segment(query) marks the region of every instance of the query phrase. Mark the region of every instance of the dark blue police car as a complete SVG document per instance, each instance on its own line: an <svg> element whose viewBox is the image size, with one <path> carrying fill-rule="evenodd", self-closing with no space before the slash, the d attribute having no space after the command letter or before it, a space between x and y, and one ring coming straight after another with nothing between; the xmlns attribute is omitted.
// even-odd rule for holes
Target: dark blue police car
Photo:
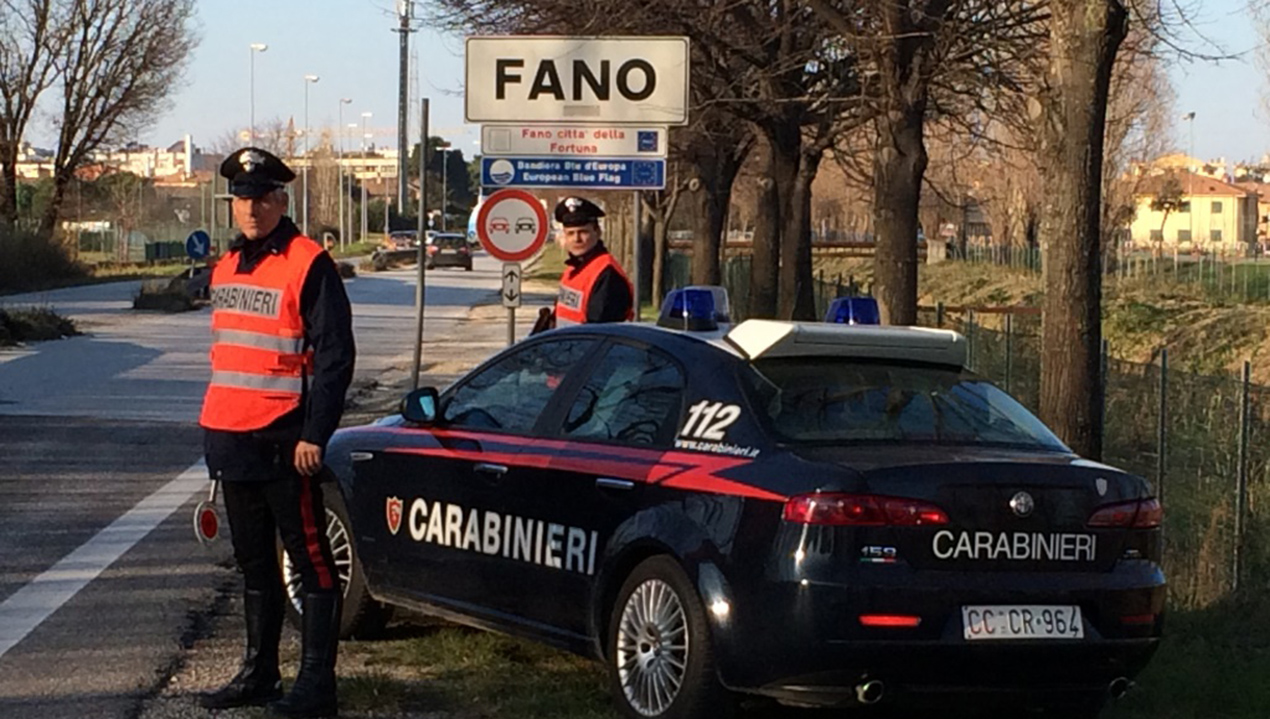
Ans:
<svg viewBox="0 0 1270 719"><path fill-rule="evenodd" d="M700 717L722 713L737 694L761 695L795 705L867 705L955 695L1034 708L1048 716L1096 716L1107 697L1121 694L1155 651L1161 631L1166 584L1159 564L1161 508L1144 479L1073 455L1043 424L1003 391L965 369L965 339L947 330L761 320L719 326L718 298L690 291L669 304L667 327L633 324L585 325L543 333L501 352L441 393L423 388L405 398L402 415L338 432L327 455L347 507L333 491L329 514L340 545L347 591L345 632L356 633L383 621L385 607L404 607L487 629L529 637L605 661L618 707L630 717Z"/></svg>

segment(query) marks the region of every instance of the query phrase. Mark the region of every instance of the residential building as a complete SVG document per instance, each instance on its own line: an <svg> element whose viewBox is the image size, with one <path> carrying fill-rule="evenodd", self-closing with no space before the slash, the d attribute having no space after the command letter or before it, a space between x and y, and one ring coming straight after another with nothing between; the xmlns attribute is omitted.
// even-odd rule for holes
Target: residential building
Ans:
<svg viewBox="0 0 1270 719"><path fill-rule="evenodd" d="M1153 173L1143 178L1135 194L1137 213L1129 231L1134 248L1187 252L1207 252L1230 255L1246 254L1256 240L1259 217L1258 196L1249 189L1181 169Z"/></svg>

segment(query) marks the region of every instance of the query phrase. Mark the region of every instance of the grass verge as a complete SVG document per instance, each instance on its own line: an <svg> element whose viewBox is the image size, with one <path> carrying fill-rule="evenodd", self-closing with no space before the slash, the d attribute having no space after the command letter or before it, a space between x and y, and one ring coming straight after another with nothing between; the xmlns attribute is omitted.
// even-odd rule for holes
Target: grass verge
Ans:
<svg viewBox="0 0 1270 719"><path fill-rule="evenodd" d="M1170 615L1167 621L1166 637L1154 660L1137 680L1138 687L1123 700L1113 705L1105 714L1105 719L1252 719L1265 717L1270 706L1270 684L1264 680L1270 673L1270 605L1253 597L1234 600L1203 610Z"/></svg>
<svg viewBox="0 0 1270 719"><path fill-rule="evenodd" d="M413 716L417 712L428 710L428 716L471 717L614 719L617 713L610 707L603 670L599 664L567 653L514 638L446 624L399 628L405 636L385 641L348 643L341 647L341 666L356 665L340 682L341 706L350 712Z"/></svg>

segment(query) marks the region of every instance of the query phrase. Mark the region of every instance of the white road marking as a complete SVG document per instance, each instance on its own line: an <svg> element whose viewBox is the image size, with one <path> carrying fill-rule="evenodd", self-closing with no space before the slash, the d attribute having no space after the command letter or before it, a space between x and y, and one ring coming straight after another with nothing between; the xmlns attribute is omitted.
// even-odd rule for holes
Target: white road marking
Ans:
<svg viewBox="0 0 1270 719"><path fill-rule="evenodd" d="M163 487L151 494L52 567L33 579L0 605L0 658L56 611L198 492L207 491L208 474L205 464L201 459Z"/></svg>

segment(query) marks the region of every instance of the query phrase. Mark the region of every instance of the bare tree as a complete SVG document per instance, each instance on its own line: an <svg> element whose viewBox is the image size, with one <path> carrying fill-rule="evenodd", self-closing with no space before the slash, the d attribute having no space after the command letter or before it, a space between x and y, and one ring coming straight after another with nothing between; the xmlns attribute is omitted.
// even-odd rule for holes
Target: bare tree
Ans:
<svg viewBox="0 0 1270 719"><path fill-rule="evenodd" d="M1106 116L1112 73L1117 53L1128 32L1129 12L1119 0L1053 0L1050 5L1049 63L1036 108L1042 174L1047 191L1042 205L1040 231L1047 258L1043 321L1040 417L1080 455L1098 459L1102 452L1102 389L1100 381L1101 313L1101 194Z"/></svg>
<svg viewBox="0 0 1270 719"><path fill-rule="evenodd" d="M12 224L18 217L16 167L23 138L41 97L56 79L56 50L66 29L54 13L53 0L1 0L0 5L0 182L2 189L0 196L0 220Z"/></svg>
<svg viewBox="0 0 1270 719"><path fill-rule="evenodd" d="M60 102L57 110L58 136L53 172L54 192L40 224L41 232L50 236L57 224L65 191L76 170L104 145L119 141L150 123L167 105L170 94L174 91L196 40L192 27L194 0L76 0L68 3L61 21L69 31L56 56Z"/></svg>

